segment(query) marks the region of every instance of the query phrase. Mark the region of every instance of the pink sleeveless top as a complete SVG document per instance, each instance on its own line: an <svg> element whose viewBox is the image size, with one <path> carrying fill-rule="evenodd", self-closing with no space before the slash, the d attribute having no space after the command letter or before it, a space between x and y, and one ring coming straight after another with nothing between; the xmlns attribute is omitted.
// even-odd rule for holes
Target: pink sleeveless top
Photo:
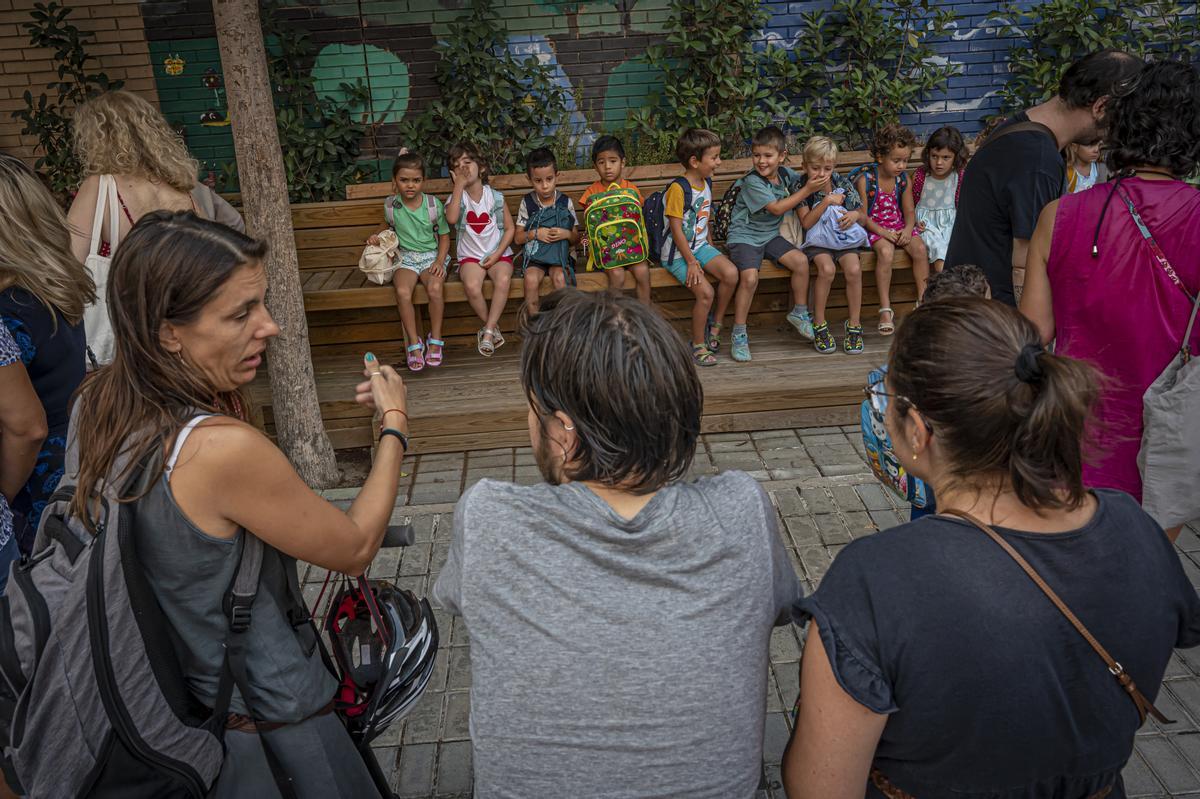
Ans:
<svg viewBox="0 0 1200 799"><path fill-rule="evenodd" d="M1186 295L1166 274L1138 229L1120 193L1112 198L1097 239L1098 257L1092 258L1093 240L1105 201L1114 188L1109 182L1060 199L1047 268L1052 293L1056 332L1056 352L1093 363L1105 377L1091 435L1095 445L1082 472L1085 486L1123 489L1141 501L1141 480L1136 462L1142 434L1142 396L1178 351L1192 307ZM1194 295L1200 287L1200 191L1178 181L1129 178L1120 183L1186 289ZM1200 343L1200 325L1191 340L1194 350Z"/></svg>

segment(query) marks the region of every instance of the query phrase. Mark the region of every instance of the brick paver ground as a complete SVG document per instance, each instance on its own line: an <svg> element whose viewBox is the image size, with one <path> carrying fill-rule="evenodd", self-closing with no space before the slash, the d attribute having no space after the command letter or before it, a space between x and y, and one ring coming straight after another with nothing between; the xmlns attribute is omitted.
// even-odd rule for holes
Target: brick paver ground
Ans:
<svg viewBox="0 0 1200 799"><path fill-rule="evenodd" d="M873 479L863 459L861 437L857 426L705 435L698 447L692 474L709 474L728 469L743 469L764 483L779 514L782 540L807 593L813 591L839 551L852 540L907 520L907 508ZM435 610L442 639L442 652L427 691L409 718L392 726L376 743L376 752L400 797L470 798L472 771L468 726L470 673L468 640L461 620ZM448 552L454 502L467 487L486 477L529 484L541 480L529 448L506 449L420 456L409 461L393 522L411 521L418 535L412 548L382 551L369 569L369 576L390 579L420 595L428 595ZM1172 659L1156 706L1176 722L1164 727L1151 719L1137 737L1134 756L1124 774L1130 798L1200 797L1200 650L1179 651ZM782 799L779 762L791 731L788 710L796 700L803 634L791 626L775 630L771 642L763 773L758 799ZM1179 542L1180 557L1193 585L1200 588L1200 537L1195 524L1184 531ZM305 573L305 596L315 602L325 571L310 566ZM327 492L335 501L346 502L356 490Z"/></svg>

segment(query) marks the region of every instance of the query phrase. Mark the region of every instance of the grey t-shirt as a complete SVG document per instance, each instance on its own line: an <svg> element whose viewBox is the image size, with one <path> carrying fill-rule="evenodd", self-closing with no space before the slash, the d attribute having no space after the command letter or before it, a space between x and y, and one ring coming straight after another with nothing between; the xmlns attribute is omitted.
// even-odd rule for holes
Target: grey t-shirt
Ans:
<svg viewBox="0 0 1200 799"><path fill-rule="evenodd" d="M731 472L662 489L631 521L623 519L583 484L519 486L484 480L467 492L457 506L450 554L433 591L441 606L463 616L471 643L472 694L470 728L474 747L475 797L706 797L735 799L753 796L760 776L769 636L773 625L787 621L787 609L802 591L777 534L775 512L762 488L745 473Z"/></svg>

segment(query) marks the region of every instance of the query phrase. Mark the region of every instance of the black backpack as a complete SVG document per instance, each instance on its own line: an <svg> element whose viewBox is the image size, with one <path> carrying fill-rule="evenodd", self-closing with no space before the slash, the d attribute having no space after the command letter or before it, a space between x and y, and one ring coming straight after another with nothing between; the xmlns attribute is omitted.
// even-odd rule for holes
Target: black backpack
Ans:
<svg viewBox="0 0 1200 799"><path fill-rule="evenodd" d="M692 187L685 175L676 178L664 189L653 193L647 197L643 205L643 216L648 236L649 252L650 260L656 263L661 263L662 247L670 240L670 248L667 262L675 260L676 249L665 214L665 194L671 185L680 185L682 189L685 209L690 208L693 196ZM708 185L711 191L712 181L708 179Z"/></svg>

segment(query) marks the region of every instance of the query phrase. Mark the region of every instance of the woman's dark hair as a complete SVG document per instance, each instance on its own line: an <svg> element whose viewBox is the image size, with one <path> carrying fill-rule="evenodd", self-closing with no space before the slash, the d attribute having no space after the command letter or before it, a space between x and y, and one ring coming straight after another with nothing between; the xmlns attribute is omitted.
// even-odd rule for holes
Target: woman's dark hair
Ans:
<svg viewBox="0 0 1200 799"><path fill-rule="evenodd" d="M903 416L913 405L929 422L949 462L947 471L967 486L986 488L996 477L1002 477L1024 505L1036 509L1076 509L1086 496L1081 476L1085 427L1098 392L1096 373L1087 363L1043 351L1036 327L1015 309L1000 302L971 297L947 298L919 307L901 324L889 359L888 382L897 396L895 409Z"/></svg>
<svg viewBox="0 0 1200 799"><path fill-rule="evenodd" d="M1136 91L1109 101L1105 115L1107 162L1114 173L1140 165L1161 167L1182 178L1192 174L1200 161L1200 76L1194 66L1181 62L1161 60L1150 63L1142 71Z"/></svg>
<svg viewBox="0 0 1200 799"><path fill-rule="evenodd" d="M630 298L604 292L586 293L570 288L557 291L543 300L539 314L522 320L523 343L520 364L522 386L545 431L546 420L559 410L572 419L578 440L575 449L564 458L571 466L564 476L573 481L593 481L639 494L650 493L684 476L691 464L700 430L703 390L684 341L659 313Z"/></svg>
<svg viewBox="0 0 1200 799"><path fill-rule="evenodd" d="M954 154L953 171L958 172L964 168L969 157L969 153L962 133L955 126L943 126L930 135L922 151L922 162L927 172L931 172L930 158L932 149L945 149L950 151Z"/></svg>
<svg viewBox="0 0 1200 799"><path fill-rule="evenodd" d="M895 146L911 149L915 148L917 141L915 134L909 129L897 123L890 123L876 132L872 145L871 152L876 161L885 158Z"/></svg>
<svg viewBox="0 0 1200 799"><path fill-rule="evenodd" d="M417 169L421 174L423 179L425 176L424 163L422 158L418 153L412 152L401 152L395 159L392 170L392 176L394 180L401 169Z"/></svg>
<svg viewBox="0 0 1200 799"><path fill-rule="evenodd" d="M602 153L609 152L614 152L621 160L626 158L625 150L621 141L617 137L610 135L606 135L598 137L593 145L592 152L592 160L593 165Z"/></svg>
<svg viewBox="0 0 1200 799"><path fill-rule="evenodd" d="M480 179L483 184L488 184L490 175L490 163L478 148L471 144L463 142L459 142L449 148L447 156L447 164L449 169L453 170L460 159L464 156L471 158L479 167Z"/></svg>
<svg viewBox="0 0 1200 799"><path fill-rule="evenodd" d="M192 322L238 269L261 261L267 253L267 244L189 212L155 211L142 216L117 248L108 279L107 304L115 340L115 360L84 381L77 394L77 416L71 428L77 432L80 457L80 486L90 488L106 477L121 451L131 446L134 466L165 439L171 439L196 411L241 416L242 401L235 392L221 393L206 382L202 372L188 365L181 355L171 354L160 344L160 330L164 322L182 325ZM72 503L72 509L87 523L86 490L80 490Z"/></svg>
<svg viewBox="0 0 1200 799"><path fill-rule="evenodd" d="M1138 77L1144 62L1135 56L1120 50L1108 48L1087 55L1072 63L1062 75L1058 95L1068 107L1074 109L1089 108L1098 100L1106 96L1117 97L1128 95L1138 84Z"/></svg>

